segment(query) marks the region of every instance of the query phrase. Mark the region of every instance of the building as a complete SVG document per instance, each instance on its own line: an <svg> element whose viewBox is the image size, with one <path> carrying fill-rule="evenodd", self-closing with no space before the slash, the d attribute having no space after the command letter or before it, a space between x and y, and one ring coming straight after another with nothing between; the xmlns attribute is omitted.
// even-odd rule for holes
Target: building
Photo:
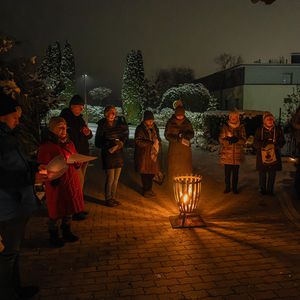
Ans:
<svg viewBox="0 0 300 300"><path fill-rule="evenodd" d="M254 110L269 111L275 116L279 117L283 108L284 98L293 93L293 88L300 84L300 53L292 53L291 58L291 63L268 63L264 64L259 61L251 64L242 64L220 71L208 76L195 80L195 83L201 83L209 90L211 95L218 99L220 110L231 110L234 108L241 110Z"/></svg>

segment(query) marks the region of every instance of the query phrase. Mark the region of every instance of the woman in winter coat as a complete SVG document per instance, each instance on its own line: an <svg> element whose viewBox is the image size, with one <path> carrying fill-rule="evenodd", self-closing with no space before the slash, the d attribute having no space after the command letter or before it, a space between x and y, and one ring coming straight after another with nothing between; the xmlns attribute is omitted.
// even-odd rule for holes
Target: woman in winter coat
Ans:
<svg viewBox="0 0 300 300"><path fill-rule="evenodd" d="M282 171L281 154L281 149L286 143L282 129L274 124L274 117L270 112L266 111L263 116L263 125L257 129L254 136L254 140L253 147L257 148L256 168L259 172L259 179L260 195L267 195L274 196L273 192L276 175L276 171ZM262 149L268 145L274 145L276 158L276 162L270 163L272 164L263 163L262 158Z"/></svg>
<svg viewBox="0 0 300 300"><path fill-rule="evenodd" d="M70 242L76 242L79 238L71 233L70 228L71 227L72 215L84 210L84 203L80 180L76 168L80 167L80 163L75 163L73 164L68 164L68 169L60 178L45 182L46 195L49 217L50 217L49 224L50 241L53 247L61 247L64 245L64 241L59 238L59 223L62 218L61 227L63 234L63 238ZM49 123L50 131L48 140L39 147L37 162L47 165L51 160L57 156L62 155L66 161L72 154L77 153L73 142L68 139L66 121L60 117L52 117Z"/></svg>
<svg viewBox="0 0 300 300"><path fill-rule="evenodd" d="M192 160L192 154L191 150L190 141L194 136L194 131L191 123L185 116L185 110L181 105L175 108L175 112L166 124L164 136L169 143L168 158L168 177L170 181L174 176L179 175L189 175L193 173Z"/></svg>
<svg viewBox="0 0 300 300"><path fill-rule="evenodd" d="M116 110L114 106L106 106L104 112L104 118L97 122L98 125L95 140L95 146L102 149L101 153L103 169L104 169L106 173L105 194L105 201L107 206L112 207L122 204L116 200L116 194L119 177L122 169L123 163L123 146L125 143L125 139L122 128L115 119L116 114Z"/></svg>
<svg viewBox="0 0 300 300"><path fill-rule="evenodd" d="M239 116L239 112L235 109L231 111L229 117L229 121L225 124L223 126L220 134L219 141L223 146L221 154L221 164L225 165L225 181L226 187L223 193L229 193L231 190L231 173L232 175L232 190L235 195L239 193L237 189L238 179L239 166L243 163L243 147L246 141L246 133L244 125L240 123Z"/></svg>
<svg viewBox="0 0 300 300"><path fill-rule="evenodd" d="M143 189L143 196L148 198L157 194L152 191L152 181L155 174L159 172L159 163L158 158L159 148L161 145L161 140L158 129L155 123L153 123L154 119L154 116L152 112L146 110L144 113L144 121L136 128L135 135L135 153L134 158L136 171L141 174L141 178Z"/></svg>

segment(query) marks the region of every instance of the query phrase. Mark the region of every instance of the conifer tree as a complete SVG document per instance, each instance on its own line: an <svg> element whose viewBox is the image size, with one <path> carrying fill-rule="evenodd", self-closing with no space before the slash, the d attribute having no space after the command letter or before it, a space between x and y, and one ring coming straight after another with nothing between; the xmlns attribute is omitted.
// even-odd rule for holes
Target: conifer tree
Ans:
<svg viewBox="0 0 300 300"><path fill-rule="evenodd" d="M65 100L69 101L75 93L75 61L72 47L68 41L66 41L65 44L61 61L61 75L65 88L63 92L62 90L61 97L67 99Z"/></svg>
<svg viewBox="0 0 300 300"><path fill-rule="evenodd" d="M143 107L143 103L146 98L145 96L146 90L144 86L145 82L144 75L144 71L142 55L140 50L137 51L133 50L126 56L126 63L123 76L123 80L122 91L121 95L123 108L124 112L127 117L129 122L133 124L138 124L140 121L140 112Z"/></svg>

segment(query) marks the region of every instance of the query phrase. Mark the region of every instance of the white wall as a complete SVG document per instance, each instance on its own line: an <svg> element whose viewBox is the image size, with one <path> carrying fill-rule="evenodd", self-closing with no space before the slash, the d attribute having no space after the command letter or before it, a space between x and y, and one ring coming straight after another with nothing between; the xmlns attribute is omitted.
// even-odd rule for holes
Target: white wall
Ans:
<svg viewBox="0 0 300 300"><path fill-rule="evenodd" d="M243 110L255 110L270 111L275 117L279 117L279 108L283 112L285 107L283 106L284 100L288 95L293 93L293 89L294 85L244 85L244 89Z"/></svg>

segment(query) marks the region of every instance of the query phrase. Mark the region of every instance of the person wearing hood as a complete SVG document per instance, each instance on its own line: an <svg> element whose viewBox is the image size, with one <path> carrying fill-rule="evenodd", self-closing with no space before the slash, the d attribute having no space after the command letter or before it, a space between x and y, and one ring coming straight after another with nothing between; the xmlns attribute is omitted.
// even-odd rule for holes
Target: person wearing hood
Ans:
<svg viewBox="0 0 300 300"><path fill-rule="evenodd" d="M84 101L80 95L76 94L72 98L69 104L69 108L64 108L59 116L66 120L68 128L69 139L73 142L78 153L84 155L89 155L89 142L88 140L92 138L93 134L86 124L81 113L84 107ZM84 180L88 163L89 162L83 162L77 170L80 180L82 189L83 191ZM73 220L84 220L88 212L84 211L73 215Z"/></svg>
<svg viewBox="0 0 300 300"><path fill-rule="evenodd" d="M38 286L30 286L22 287L21 282L19 268L19 255L22 238L24 238L25 230L31 212L40 206L40 201L36 195L34 189L34 184L40 184L47 179L47 175L40 173L47 166L39 166L35 163L26 161L27 160L13 139L13 130L19 123L22 112L21 108L18 102L9 96L1 92L0 97L0 239L2 244L0 248L0 300L10 300L33 297L39 290Z"/></svg>
<svg viewBox="0 0 300 300"><path fill-rule="evenodd" d="M281 154L281 149L286 143L282 129L274 124L274 116L270 112L266 111L263 115L262 119L263 121L263 125L256 129L254 137L253 147L257 149L256 168L259 172L259 180L260 196L267 195L273 196L274 186L276 175L276 171L282 171Z"/></svg>
<svg viewBox="0 0 300 300"><path fill-rule="evenodd" d="M192 153L191 148L190 141L194 136L194 132L193 127L191 123L185 116L185 109L181 106L177 106L173 115L168 121L166 125L164 134L165 138L169 143L168 156L168 179L171 180L174 176L181 175L190 175L193 173L192 158Z"/></svg>
<svg viewBox="0 0 300 300"><path fill-rule="evenodd" d="M220 161L225 167L225 183L226 187L223 193L228 194L231 190L231 180L232 182L232 190L235 195L239 193L237 188L239 167L243 162L243 147L246 141L246 135L245 126L240 123L239 114L238 110L234 108L231 112L229 116L229 121L223 125L220 135L219 140L220 144L223 145L221 155Z"/></svg>
<svg viewBox="0 0 300 300"><path fill-rule="evenodd" d="M136 128L135 135L135 150L134 159L136 171L141 174L141 178L143 191L143 195L145 198L149 198L152 196L156 196L156 194L152 189L152 185L154 176L159 172L159 162L158 157L159 149L161 146L161 140L158 128L154 122L154 116L152 112L147 109L144 113L144 118L140 125Z"/></svg>
<svg viewBox="0 0 300 300"><path fill-rule="evenodd" d="M123 131L119 123L115 120L116 114L116 108L110 105L105 107L104 112L104 118L97 122L98 125L95 140L95 145L97 148L101 148L102 166L106 173L105 192L105 202L107 206L112 207L122 204L116 198L117 187L119 178L123 165L123 147L126 141Z"/></svg>
<svg viewBox="0 0 300 300"><path fill-rule="evenodd" d="M84 211L84 203L80 180L76 168L80 167L80 163L68 164L68 169L62 176L56 179L47 181L45 183L46 195L49 218L49 224L50 242L53 247L60 247L64 246L64 240L71 242L76 242L79 238L71 233L70 229L72 220L72 215ZM77 153L74 143L68 138L66 121L60 117L51 117L49 124L50 130L48 140L43 143L39 148L37 162L47 165L52 159L60 155L67 161L67 160L72 154ZM59 233L59 223L63 233L63 239L60 238Z"/></svg>

